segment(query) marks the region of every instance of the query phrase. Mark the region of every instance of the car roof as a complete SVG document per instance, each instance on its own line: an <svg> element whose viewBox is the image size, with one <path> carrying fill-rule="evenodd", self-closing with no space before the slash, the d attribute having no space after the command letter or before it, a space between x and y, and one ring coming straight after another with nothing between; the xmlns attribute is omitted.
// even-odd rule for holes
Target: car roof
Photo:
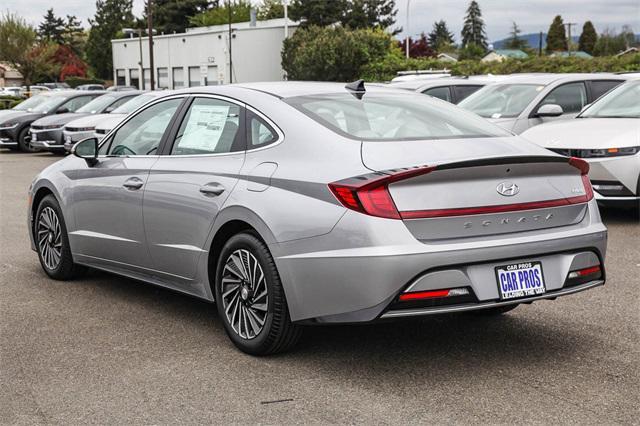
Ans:
<svg viewBox="0 0 640 426"><path fill-rule="evenodd" d="M445 78L426 80L418 80L398 82L393 82L387 85L388 87L397 88L408 90L412 90L425 89L431 87L436 87L454 85L464 85L483 86L487 84L487 81L481 80L470 79L462 77L455 78Z"/></svg>
<svg viewBox="0 0 640 426"><path fill-rule="evenodd" d="M71 89L67 89L63 90L46 92L51 96L60 97L69 97L69 98L78 96L97 95L106 94L106 91L83 91Z"/></svg>
<svg viewBox="0 0 640 426"><path fill-rule="evenodd" d="M567 74L538 74L516 75L510 76L496 82L496 84L531 84L548 85L557 82L588 80L596 80L600 79L611 80L627 80L624 76L607 73L571 73Z"/></svg>
<svg viewBox="0 0 640 426"><path fill-rule="evenodd" d="M109 96L110 97L120 98L121 97L127 97L140 95L148 93L150 93L146 91L136 90L131 90L127 91L105 91L104 94ZM94 92L103 92L101 91L91 91Z"/></svg>

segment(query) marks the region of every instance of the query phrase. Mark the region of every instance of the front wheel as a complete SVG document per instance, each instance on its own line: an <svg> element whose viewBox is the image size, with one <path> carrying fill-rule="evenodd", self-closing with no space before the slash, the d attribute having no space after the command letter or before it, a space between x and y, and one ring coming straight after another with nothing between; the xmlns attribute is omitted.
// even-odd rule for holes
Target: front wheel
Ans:
<svg viewBox="0 0 640 426"><path fill-rule="evenodd" d="M18 134L17 142L20 150L24 152L28 152L32 153L34 152L38 152L38 150L31 147L30 143L31 137L29 133L29 128L25 126Z"/></svg>
<svg viewBox="0 0 640 426"><path fill-rule="evenodd" d="M34 237L41 266L49 277L59 280L69 280L84 270L84 268L74 263L71 252L66 227L59 204L53 195L48 195L43 198L38 207L34 222Z"/></svg>
<svg viewBox="0 0 640 426"><path fill-rule="evenodd" d="M215 296L218 313L224 324L226 332L234 344L242 351L254 355L267 355L285 351L294 346L301 334L301 328L291 322L284 292L275 263L266 245L254 235L249 233L242 233L231 237L223 247L216 269Z"/></svg>

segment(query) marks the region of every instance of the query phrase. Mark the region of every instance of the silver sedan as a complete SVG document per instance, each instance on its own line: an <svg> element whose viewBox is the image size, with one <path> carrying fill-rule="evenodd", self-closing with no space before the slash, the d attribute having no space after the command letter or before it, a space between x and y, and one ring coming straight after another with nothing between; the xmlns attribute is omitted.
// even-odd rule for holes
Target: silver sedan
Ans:
<svg viewBox="0 0 640 426"><path fill-rule="evenodd" d="M190 89L169 94L139 108L108 133L100 143L94 138L79 142L72 150L74 154L47 168L32 182L28 215L32 245L46 274L55 279L68 280L89 266L214 301L229 337L237 347L250 354L268 354L286 350L296 342L305 324L358 323L384 319L464 311L501 314L521 304L567 295L603 284L607 231L600 219L584 160L563 157L531 144L484 120L443 101L397 89L366 86L360 81L353 83L259 83Z"/></svg>

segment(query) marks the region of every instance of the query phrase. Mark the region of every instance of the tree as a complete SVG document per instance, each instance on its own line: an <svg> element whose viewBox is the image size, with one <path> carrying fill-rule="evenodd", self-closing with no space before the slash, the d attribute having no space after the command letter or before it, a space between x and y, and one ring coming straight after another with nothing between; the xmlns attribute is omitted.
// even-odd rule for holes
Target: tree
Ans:
<svg viewBox="0 0 640 426"><path fill-rule="evenodd" d="M486 54L486 49L473 43L469 43L458 51L459 55L459 60L476 60L481 58Z"/></svg>
<svg viewBox="0 0 640 426"><path fill-rule="evenodd" d="M152 4L153 8L153 21L154 27L158 32L163 33L184 32L186 28L190 26L190 18L198 15L212 8L217 8L219 5L219 1L201 0L153 0ZM142 21L146 23L147 17L147 6L145 6Z"/></svg>
<svg viewBox="0 0 640 426"><path fill-rule="evenodd" d="M86 59L91 66L98 77L108 79L113 78L112 51L111 40L124 28L133 25L132 0L96 0L96 12L94 18L89 20L91 27L87 41L86 48Z"/></svg>
<svg viewBox="0 0 640 426"><path fill-rule="evenodd" d="M49 72L51 67L49 61L51 54L51 49L48 44L37 45L36 40L37 35L35 29L26 23L26 21L18 16L8 12L0 15L0 61L7 62L17 69L22 75L27 86L41 78Z"/></svg>
<svg viewBox="0 0 640 426"><path fill-rule="evenodd" d="M586 21L583 26L582 32L579 38L579 50L586 52L593 55L594 50L597 40L597 34L595 29L591 21Z"/></svg>
<svg viewBox="0 0 640 426"><path fill-rule="evenodd" d="M487 48L487 38L485 30L485 26L479 5L475 0L472 0L467 9L463 27L461 35L462 35L462 46L463 48L470 44L473 44L477 47L481 47L485 52Z"/></svg>
<svg viewBox="0 0 640 426"><path fill-rule="evenodd" d="M428 34L428 39L430 46L439 52L446 50L453 45L454 41L454 35L449 30L444 19L434 23L432 31Z"/></svg>
<svg viewBox="0 0 640 426"><path fill-rule="evenodd" d="M323 27L314 26L307 28L300 28L290 37L284 41L282 56L282 66L291 79L300 80L331 81L352 81L358 79L362 73L362 69L369 64L380 61L394 50L394 41L391 35L381 30L366 29L350 30L340 26L334 27Z"/></svg>
<svg viewBox="0 0 640 426"><path fill-rule="evenodd" d="M427 36L423 32L418 39L414 40L411 38L409 38L409 56L413 58L424 57L434 57L435 53L428 40ZM405 47L405 40L399 40L397 44L400 49L404 51Z"/></svg>
<svg viewBox="0 0 640 426"><path fill-rule="evenodd" d="M512 30L511 30L509 39L505 42L505 48L512 49L524 49L528 47L528 43L525 39L521 39L518 35L522 32L514 21L512 25Z"/></svg>
<svg viewBox="0 0 640 426"><path fill-rule="evenodd" d="M37 33L40 39L47 42L52 42L58 44L64 44L65 22L62 18L58 17L54 14L53 8L49 8L44 16L44 19L38 27Z"/></svg>
<svg viewBox="0 0 640 426"><path fill-rule="evenodd" d="M622 31L619 35L614 30L607 29L600 35L595 44L593 54L596 56L609 56L614 55L629 48L635 41L635 36L632 30L628 27L624 26Z"/></svg>
<svg viewBox="0 0 640 426"><path fill-rule="evenodd" d="M347 4L347 9L341 22L343 25L352 29L369 28L376 28L385 29L394 25L396 21L395 18L397 11L395 7L395 0L350 0ZM397 29L394 33L400 32Z"/></svg>
<svg viewBox="0 0 640 426"><path fill-rule="evenodd" d="M566 36L564 24L561 16L557 15L551 24L547 34L546 41L546 53L552 53L556 51L568 51L568 41Z"/></svg>
<svg viewBox="0 0 640 426"><path fill-rule="evenodd" d="M189 19L189 23L193 26L209 26L227 24L229 20L229 5L225 2L222 6L216 7L205 11L196 15ZM230 4L231 12L231 22L233 23L249 21L252 7L251 3L247 0L236 0Z"/></svg>
<svg viewBox="0 0 640 426"><path fill-rule="evenodd" d="M263 20L275 19L284 17L284 6L282 0L264 0L262 4L258 7L258 19Z"/></svg>
<svg viewBox="0 0 640 426"><path fill-rule="evenodd" d="M327 26L342 21L347 7L347 0L293 0L290 5L289 10L290 18L296 21L301 21L301 27L304 28L312 26Z"/></svg>

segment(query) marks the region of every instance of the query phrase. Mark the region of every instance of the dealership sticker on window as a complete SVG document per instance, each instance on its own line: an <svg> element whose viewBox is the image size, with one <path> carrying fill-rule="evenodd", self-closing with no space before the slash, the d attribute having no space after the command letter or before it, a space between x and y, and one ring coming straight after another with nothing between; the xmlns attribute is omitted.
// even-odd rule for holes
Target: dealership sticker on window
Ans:
<svg viewBox="0 0 640 426"><path fill-rule="evenodd" d="M185 129L179 144L180 148L187 148L214 152L219 141L226 123L229 117L230 106L212 105L200 105L194 104L191 109Z"/></svg>

